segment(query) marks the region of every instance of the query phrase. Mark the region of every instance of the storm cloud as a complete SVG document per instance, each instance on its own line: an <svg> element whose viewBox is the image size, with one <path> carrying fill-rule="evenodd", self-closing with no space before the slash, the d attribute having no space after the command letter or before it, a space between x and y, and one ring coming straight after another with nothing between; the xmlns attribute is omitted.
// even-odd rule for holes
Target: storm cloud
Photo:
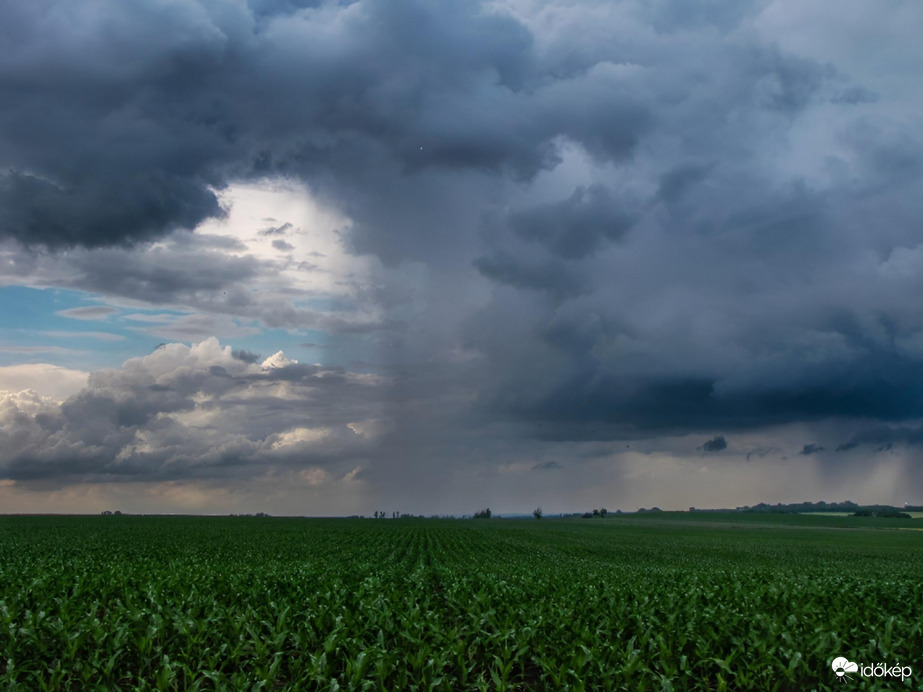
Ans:
<svg viewBox="0 0 923 692"><path fill-rule="evenodd" d="M702 450L706 452L719 452L727 449L727 443L724 436L719 435L720 436L710 439L703 443Z"/></svg>
<svg viewBox="0 0 923 692"><path fill-rule="evenodd" d="M124 333L201 345L171 345L114 370L94 372L87 389L62 403L10 392L3 468L7 478L161 479L191 477L254 477L261 465L290 464L285 439L323 466L367 459L357 478L393 490L412 468L426 488L448 487L463 469L539 470L576 466L597 445L617 444L611 458L640 467L662 452L722 465L750 448L753 466L782 461L753 451L785 449L802 465L839 463L877 444L914 445L923 407L923 265L923 148L918 87L923 9L914 3L756 1L733 3L555 1L287 0L74 3L9 1L0 8L0 252L3 285L81 292L93 304L54 310L59 317L126 327ZM254 357L284 332L315 352L320 364L269 366ZM360 385L359 374L384 378L387 385ZM197 425L215 410L223 422ZM561 474L532 473L535 484ZM234 343L226 353L209 336Z"/></svg>

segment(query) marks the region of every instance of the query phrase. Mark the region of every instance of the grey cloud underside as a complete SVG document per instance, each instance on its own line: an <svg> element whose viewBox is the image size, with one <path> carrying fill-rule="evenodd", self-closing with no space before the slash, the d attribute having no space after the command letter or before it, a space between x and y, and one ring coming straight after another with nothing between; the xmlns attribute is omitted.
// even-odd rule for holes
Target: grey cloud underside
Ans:
<svg viewBox="0 0 923 692"><path fill-rule="evenodd" d="M604 241L616 241L632 226L633 218L610 195L606 189L600 186L593 186L589 188L578 187L569 198L561 202L539 205L512 215L509 221L511 229L525 239L545 245L551 253L566 259L578 259L594 253Z"/></svg>
<svg viewBox="0 0 923 692"><path fill-rule="evenodd" d="M0 162L7 171L0 178L0 231L26 244L103 246L149 239L221 214L213 189L234 181L281 172L327 182L344 194L357 163L378 171L387 166L414 178L430 167L506 172L525 179L557 161L553 139L562 135L587 143L601 158L625 158L650 122L649 106L605 76L571 74L556 80L551 69L536 64L531 33L513 18L481 11L477 3L450 3L439 8L415 2L316 3L300 11L296 3L269 4L255 11L231 2L188 2L164 7L106 3L98 8L48 1L5 3L0 20L5 27L0 66ZM385 200L372 200L369 217Z"/></svg>
<svg viewBox="0 0 923 692"><path fill-rule="evenodd" d="M832 417L896 421L923 416L923 372L918 364L889 354L880 355L872 353L840 365L829 364L803 379L796 377L798 362L793 357L788 381L775 381L760 371L748 374L748 382L739 386L723 387L720 377L643 375L618 370L618 365L567 357L556 367L533 362L517 364L518 370L497 375L498 381L487 390L482 404L499 415L529 422L533 434L550 439L605 439L720 428L743 429L801 421L814 423ZM881 372L882 361L890 365L890 372ZM539 369L547 375L538 378Z"/></svg>
<svg viewBox="0 0 923 692"><path fill-rule="evenodd" d="M26 247L10 272L28 278L55 251L72 246L72 271L56 284L262 321L263 325L359 332L381 329L380 356L386 363L428 362L460 343L469 361L440 361L440 383L474 389L472 417L524 423L528 435L556 439L614 439L674 431L714 432L836 417L896 422L923 416L923 313L914 297L923 292L923 153L917 112L886 78L857 84L838 66L843 54L813 60L783 48L785 36L760 33L769 3L610 2L549 3L546 14L516 3L518 15L472 1L432 4L408 0L345 2L184 2L162 7L106 2L90 17L79 4L6 2L0 15L0 232ZM151 250L142 242L222 213L213 191L229 183L279 175L297 178L352 221L343 241L356 253L374 253L384 264L379 287L361 296L386 315L377 327L282 304L263 304L246 284L273 267L251 257L230 257L201 239L186 264L179 249ZM433 272L425 300L384 280L408 267L409 260ZM284 257L290 224L280 218L259 229ZM923 11L907 4L904 21L923 25ZM920 50L907 44L908 65Z"/></svg>
<svg viewBox="0 0 923 692"><path fill-rule="evenodd" d="M185 317L185 325L193 328L184 333L179 330L159 331L165 338L196 341L217 334L207 329L210 324L232 324L231 319L241 319L270 327L320 329L335 333L360 333L391 330L400 326L395 320L368 319L356 314L362 308L359 299L346 296L334 299L325 296L329 310L318 310L298 304L297 298L312 298L311 293L289 290L287 295L267 295L253 288L260 276L274 275L276 284L284 290L288 288L284 280L278 277L278 270L294 260L279 262L258 259L251 255L235 256L221 250L236 248L224 242L216 242L213 236L180 232L170 236L169 241L155 245L148 243L127 247L70 250L66 255L36 248L26 252L0 245L0 255L6 263L6 277L41 286L70 288L137 303L200 312ZM99 318L116 311L112 308L99 307L63 311L62 315L72 317L83 315ZM313 271L300 263L301 271ZM226 336L237 336L232 329Z"/></svg>
<svg viewBox="0 0 923 692"><path fill-rule="evenodd" d="M894 426L881 426L871 427L854 434L848 440L837 447L836 452L843 452L862 447L874 449L881 451L890 449L895 445L917 446L923 443L923 428L918 425L896 425Z"/></svg>

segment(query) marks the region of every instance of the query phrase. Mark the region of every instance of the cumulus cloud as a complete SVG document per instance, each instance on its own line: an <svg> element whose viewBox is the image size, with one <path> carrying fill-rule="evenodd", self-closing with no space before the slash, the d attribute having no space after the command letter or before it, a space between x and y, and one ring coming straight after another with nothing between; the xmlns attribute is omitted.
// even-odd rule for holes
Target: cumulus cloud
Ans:
<svg viewBox="0 0 923 692"><path fill-rule="evenodd" d="M277 467L333 466L346 460L354 466L368 451L362 436L355 434L355 420L376 417L381 400L381 381L362 377L341 369L301 365L278 352L260 365L235 356L231 348L212 338L190 347L180 344L165 344L147 356L126 361L120 369L94 372L72 396L60 403L31 391L4 395L0 476L21 481L177 480L186 478L245 477L264 474Z"/></svg>
<svg viewBox="0 0 923 692"><path fill-rule="evenodd" d="M34 363L0 367L0 391L12 394L26 390L31 390L39 395L60 401L65 399L83 389L86 385L89 377L89 373L46 363Z"/></svg>

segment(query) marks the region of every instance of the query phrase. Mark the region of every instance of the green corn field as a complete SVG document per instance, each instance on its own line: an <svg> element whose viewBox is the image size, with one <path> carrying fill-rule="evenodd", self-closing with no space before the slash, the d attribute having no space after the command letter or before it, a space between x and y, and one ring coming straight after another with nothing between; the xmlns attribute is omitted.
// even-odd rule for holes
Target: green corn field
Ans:
<svg viewBox="0 0 923 692"><path fill-rule="evenodd" d="M389 520L226 517L0 517L0 688L7 690L724 690L921 689L923 672L923 532L904 529L917 521L832 517L665 513L656 516L626 515L598 520ZM837 656L864 663L912 666L908 680L838 679L830 665Z"/></svg>

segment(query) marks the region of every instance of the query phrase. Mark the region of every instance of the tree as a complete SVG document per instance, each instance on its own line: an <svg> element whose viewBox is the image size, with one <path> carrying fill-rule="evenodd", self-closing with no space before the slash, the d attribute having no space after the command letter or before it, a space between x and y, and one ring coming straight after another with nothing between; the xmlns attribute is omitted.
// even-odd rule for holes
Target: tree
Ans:
<svg viewBox="0 0 923 692"><path fill-rule="evenodd" d="M488 508L474 513L473 517L476 519L491 519L491 510Z"/></svg>
<svg viewBox="0 0 923 692"><path fill-rule="evenodd" d="M538 506L533 512L534 517L537 519L541 519L543 515L542 507Z"/></svg>

